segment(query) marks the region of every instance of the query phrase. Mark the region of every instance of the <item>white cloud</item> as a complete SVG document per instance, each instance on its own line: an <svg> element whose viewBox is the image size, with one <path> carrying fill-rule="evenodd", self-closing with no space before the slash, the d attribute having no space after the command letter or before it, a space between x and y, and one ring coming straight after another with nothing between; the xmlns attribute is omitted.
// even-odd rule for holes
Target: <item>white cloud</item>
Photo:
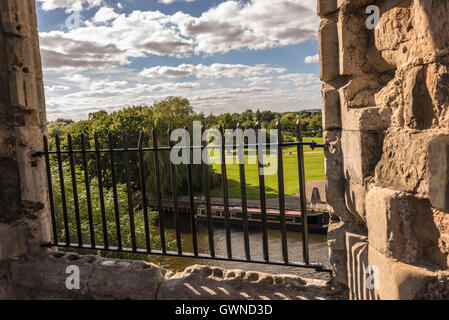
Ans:
<svg viewBox="0 0 449 320"><path fill-rule="evenodd" d="M103 8L100 8L92 19L93 22L97 23L106 22L116 18L120 15L116 13L113 8L105 7L101 7Z"/></svg>
<svg viewBox="0 0 449 320"><path fill-rule="evenodd" d="M257 50L286 45L297 44L306 40L316 39L319 23L319 19L316 14L316 0L252 0L247 3L229 0L205 12L198 19L187 14L178 12L171 19L179 28L182 34L194 38L196 44L195 51L211 54L218 52L227 52L231 50L246 48Z"/></svg>
<svg viewBox="0 0 449 320"><path fill-rule="evenodd" d="M317 75L309 74L286 74L287 69L263 64L253 65L214 63L209 65L185 63L173 66L164 65L151 67L138 71L129 67L134 58L145 58L150 54L180 58L188 57L193 54L211 54L244 49L257 50L300 43L305 40L316 38L319 20L315 12L316 0L256 0L242 1L228 0L196 17L180 12L171 15L155 11L136 11L121 14L123 6L119 3L112 5L110 1L94 0L38 0L48 8L71 8L75 5L85 8L89 6L100 8L91 19L83 22L81 28L40 33L41 49L46 75L46 94L49 118L66 117L77 119L85 118L87 113L101 109L112 111L124 106L149 104L169 96L182 96L189 99L196 111L208 113L213 112L237 112L245 108L285 111L319 107L321 103L320 83ZM176 0L160 0L167 4ZM109 7L99 7L106 2Z"/></svg>
<svg viewBox="0 0 449 320"><path fill-rule="evenodd" d="M274 88L267 86L246 86L244 82L231 87L225 86L221 83L216 83L212 86L206 81L203 86L200 82L164 82L151 84L143 83L133 83L116 80L91 80L86 83L77 82L70 93L46 91L47 102L50 107L48 111L49 119L55 119L59 117L78 119L86 118L88 113L102 109L112 111L131 105L149 105L168 96L182 96L188 98L197 112L213 113L230 112L238 112L245 108L282 111L291 111L309 108L319 108L321 101L320 84L292 89ZM80 80L79 76L67 78ZM76 87L81 88L76 91Z"/></svg>
<svg viewBox="0 0 449 320"><path fill-rule="evenodd" d="M90 78L88 78L80 74L71 74L73 75L68 75L60 78L63 80L68 81L74 83L81 84L90 82Z"/></svg>
<svg viewBox="0 0 449 320"><path fill-rule="evenodd" d="M101 81L96 81L92 82L91 86L90 86L92 90L96 90L113 89L111 90L123 89L127 87L128 83L127 81L115 81L99 80Z"/></svg>
<svg viewBox="0 0 449 320"><path fill-rule="evenodd" d="M198 18L179 12L169 16L158 11L134 11L129 14L119 14L109 7L101 7L91 21L84 21L84 26L66 31L55 31L40 33L42 53L45 68L55 69L62 68L70 69L81 68L101 68L122 66L130 63L130 59L151 54L162 56L187 57L193 53L203 53L210 54L247 48L253 50L260 50L278 46L297 44L306 40L315 39L319 21L315 13L315 0L252 0L246 3L229 0L205 12ZM100 4L101 0L41 0L47 9L77 3Z"/></svg>
<svg viewBox="0 0 449 320"><path fill-rule="evenodd" d="M171 4L175 2L193 2L196 0L158 0L159 3L167 4Z"/></svg>
<svg viewBox="0 0 449 320"><path fill-rule="evenodd" d="M307 56L304 61L306 63L310 64L314 63L318 63L319 61L319 54L317 54L313 56Z"/></svg>
<svg viewBox="0 0 449 320"><path fill-rule="evenodd" d="M318 76L314 74L284 74L286 75L281 75L277 78L280 80L290 81L294 83L297 87L309 86L315 84L320 83L320 80Z"/></svg>
<svg viewBox="0 0 449 320"><path fill-rule="evenodd" d="M42 10L47 11L64 8L68 10L66 11L71 11L76 10L81 11L84 7L85 4L88 4L87 8L90 8L98 6L104 1L102 0L37 0L37 1L42 3L41 8Z"/></svg>
<svg viewBox="0 0 449 320"><path fill-rule="evenodd" d="M251 87L257 87L273 84L272 77L250 77L244 80L250 83L248 85Z"/></svg>
<svg viewBox="0 0 449 320"><path fill-rule="evenodd" d="M130 63L129 58L144 57L148 54L175 56L187 55L193 48L193 40L183 38L179 33L168 26L169 18L165 15L156 11L135 11L128 15L121 14L106 25L97 25L87 22L85 26L65 32L55 31L40 33L41 48L44 68L56 70L61 68L72 69L102 68L122 66Z"/></svg>
<svg viewBox="0 0 449 320"><path fill-rule="evenodd" d="M165 77L177 78L193 76L199 79L210 79L229 78L233 79L240 78L245 78L269 74L272 73L282 73L287 70L283 68L274 68L267 65L261 65L251 66L239 64L224 64L216 63L209 66L201 65L182 64L176 67L164 66L158 66L142 70L140 76L151 78L164 76Z"/></svg>
<svg viewBox="0 0 449 320"><path fill-rule="evenodd" d="M45 90L48 92L62 92L67 91L71 88L70 87L61 85L54 85L52 86L45 86Z"/></svg>

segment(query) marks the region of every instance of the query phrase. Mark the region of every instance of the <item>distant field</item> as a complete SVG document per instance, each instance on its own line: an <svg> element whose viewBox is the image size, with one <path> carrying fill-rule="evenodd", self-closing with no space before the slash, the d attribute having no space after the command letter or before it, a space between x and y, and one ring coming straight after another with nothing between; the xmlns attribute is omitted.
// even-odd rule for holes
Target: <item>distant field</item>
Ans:
<svg viewBox="0 0 449 320"><path fill-rule="evenodd" d="M283 148L284 156L284 173L285 195L293 195L299 193L298 167L296 154L286 154L291 152L296 153L296 147L292 146ZM325 179L324 170L324 154L320 148L313 151L308 147L304 147L305 157L305 163L306 181L321 180ZM259 199L259 181L257 164L245 164L245 168L248 199ZM237 164L229 164L227 167L227 172L229 188L229 196L232 198L240 198L239 168ZM268 198L276 198L278 195L278 175L265 176L266 193ZM222 197L222 190L218 188L212 191L212 195L216 197ZM315 141L320 144L324 142L322 138L305 138L304 141ZM213 165L214 171L221 173L220 165Z"/></svg>

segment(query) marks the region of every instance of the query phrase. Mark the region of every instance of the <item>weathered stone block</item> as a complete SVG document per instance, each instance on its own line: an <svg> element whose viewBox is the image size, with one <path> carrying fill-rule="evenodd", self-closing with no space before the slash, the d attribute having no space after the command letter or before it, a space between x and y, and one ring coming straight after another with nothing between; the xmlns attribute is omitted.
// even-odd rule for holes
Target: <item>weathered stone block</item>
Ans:
<svg viewBox="0 0 449 320"><path fill-rule="evenodd" d="M387 257L370 245L369 244L368 253L368 259L369 265L374 266L378 269L379 282L378 280L379 287L375 291L375 300L411 300L419 298L423 292L427 291L427 284L437 278L437 274L423 268L409 265L403 263Z"/></svg>
<svg viewBox="0 0 449 320"><path fill-rule="evenodd" d="M34 49L29 38L8 37L6 45L7 48L6 53L8 60L8 70L15 68L24 70L28 72L34 72L35 69L34 64Z"/></svg>
<svg viewBox="0 0 449 320"><path fill-rule="evenodd" d="M50 292L54 297L77 299L120 299L155 300L158 287L171 274L164 269L141 261L106 259L91 255L83 256L76 254L46 250L32 259L16 263L12 268L12 279L20 287L32 289L41 293L37 298L42 299ZM79 268L80 284L79 290L70 290L66 285L67 279L73 271L67 272L67 266L75 266Z"/></svg>
<svg viewBox="0 0 449 320"><path fill-rule="evenodd" d="M340 100L339 91L333 87L324 85L322 90L323 106L322 110L323 114L323 130L337 129L341 129L341 119Z"/></svg>
<svg viewBox="0 0 449 320"><path fill-rule="evenodd" d="M392 130L391 133L387 134L384 140L382 157L378 163L375 170L375 176L377 185L388 188L420 195L428 197L430 175L428 165L428 154L427 150L430 142L439 133L430 131L420 133L418 132Z"/></svg>
<svg viewBox="0 0 449 320"><path fill-rule="evenodd" d="M382 154L382 145L383 135L379 133L348 131L344 130L342 133L341 146L343 154L343 169L346 180L355 184L364 185L364 179L374 175L374 169Z"/></svg>
<svg viewBox="0 0 449 320"><path fill-rule="evenodd" d="M25 37L29 35L30 31L29 22L30 17L29 2L32 1L22 0L5 0L0 2L0 12L3 29L6 33L12 34L16 36Z"/></svg>
<svg viewBox="0 0 449 320"><path fill-rule="evenodd" d="M320 68L320 77L322 81L330 81L338 77L339 73L339 65L338 52L339 48L338 43L338 36L337 25L335 21L327 19L323 19L320 26L319 34L318 38L319 44Z"/></svg>
<svg viewBox="0 0 449 320"><path fill-rule="evenodd" d="M369 47L368 34L365 23L366 16L359 14L353 14L340 11L339 18L337 25L339 50L339 71L340 75L363 75L364 71L365 59L366 53Z"/></svg>
<svg viewBox="0 0 449 320"><path fill-rule="evenodd" d="M178 273L161 284L157 296L159 300L177 300L179 299L198 300L278 300L319 299L326 296L329 299L333 299L331 291L326 290L323 286L324 282L317 280L304 279L296 276L286 275L273 275L257 272L247 272L240 270L226 270L216 267L200 266L196 265L187 268L184 272Z"/></svg>
<svg viewBox="0 0 449 320"><path fill-rule="evenodd" d="M10 110L11 98L9 94L8 94L10 90L9 83L9 73L8 71L0 70L0 92L1 92L5 94L0 94L0 108L2 108L2 111L10 113L8 112L12 111Z"/></svg>
<svg viewBox="0 0 449 320"><path fill-rule="evenodd" d="M338 130L324 131L324 141L328 147L325 150L325 171L327 179L326 180L326 198L329 204L334 208L337 215L344 221L351 221L351 215L346 209L344 195L346 181L345 181L342 168L343 168L343 156L341 148L341 131Z"/></svg>
<svg viewBox="0 0 449 320"><path fill-rule="evenodd" d="M337 4L337 0L318 0L317 6L318 16L319 14L322 18L323 17L334 12L338 10Z"/></svg>
<svg viewBox="0 0 449 320"><path fill-rule="evenodd" d="M388 189L373 187L368 193L366 199L367 221L369 242L371 246L381 253L390 258L399 260L405 263L416 265L427 265L433 268L447 268L445 256L440 250L438 241L439 237L439 232L435 224L432 211L428 200L419 199L412 196Z"/></svg>
<svg viewBox="0 0 449 320"><path fill-rule="evenodd" d="M98 260L94 265L95 267L90 276L88 287L89 292L95 297L103 298L108 297L116 299L149 300L156 299L158 288L165 279L167 271L153 264L149 264L142 261L112 260Z"/></svg>
<svg viewBox="0 0 449 320"><path fill-rule="evenodd" d="M366 187L359 184L348 181L345 185L345 202L347 210L355 217L359 220L365 221L366 219L365 199L366 193Z"/></svg>
<svg viewBox="0 0 449 320"><path fill-rule="evenodd" d="M27 246L26 248L28 234L27 229L25 225L20 223L12 223L9 221L8 223L0 222L0 261L14 260L27 253Z"/></svg>
<svg viewBox="0 0 449 320"><path fill-rule="evenodd" d="M442 135L430 141L428 152L430 176L429 187L429 199L433 207L445 212L449 212L449 135Z"/></svg>
<svg viewBox="0 0 449 320"><path fill-rule="evenodd" d="M420 129L418 130L428 129L432 126L434 117L434 108L432 98L426 83L427 75L427 67L420 66L415 68L414 68L407 72L404 84L404 118L406 126L412 129Z"/></svg>
<svg viewBox="0 0 449 320"><path fill-rule="evenodd" d="M346 233L346 249L348 280L348 286L350 294L350 299L357 300L367 300L369 295L367 291L366 274L366 269L368 266L368 244L366 236L350 233Z"/></svg>
<svg viewBox="0 0 449 320"><path fill-rule="evenodd" d="M14 70L16 71L11 71L9 72L10 94L10 99L11 103L14 107L18 107L22 109L26 109L26 95L24 89L24 73L20 70Z"/></svg>
<svg viewBox="0 0 449 320"><path fill-rule="evenodd" d="M353 234L366 235L366 229L363 225L355 223L354 219L346 221L346 222L340 219L333 213L331 214L328 232L329 260L334 270L334 281L348 286L348 277L347 260L348 254L346 250L347 247L346 242L346 234L350 233Z"/></svg>
<svg viewBox="0 0 449 320"><path fill-rule="evenodd" d="M20 207L21 209L21 200L20 179L18 163L12 159L5 158L0 160L0 184L1 188L0 197L0 222L10 222L19 219L21 216Z"/></svg>
<svg viewBox="0 0 449 320"><path fill-rule="evenodd" d="M366 6L376 4L382 1L383 0L337 0L337 4L338 8L347 7L353 10L356 9Z"/></svg>
<svg viewBox="0 0 449 320"><path fill-rule="evenodd" d="M42 79L41 78L37 78L36 81L37 97L37 101L38 111L45 114L41 115L40 113L40 118L41 124L42 126L42 122L46 120L45 113L46 109L45 99L44 88L44 83Z"/></svg>
<svg viewBox="0 0 449 320"><path fill-rule="evenodd" d="M37 93L36 80L33 74L22 71L24 70L18 69L20 70L10 71L9 79L10 79L11 104L15 107L25 110L36 110L38 102L37 97Z"/></svg>
<svg viewBox="0 0 449 320"><path fill-rule="evenodd" d="M41 80L43 79L42 64L41 56L39 47L38 45L34 45L33 48L33 57L34 69L34 73L37 79Z"/></svg>
<svg viewBox="0 0 449 320"><path fill-rule="evenodd" d="M27 261L22 261L13 266L13 272L12 277L15 283L22 287L31 289L33 288L37 291L49 292L58 295L62 298L67 297L72 297L72 295L79 295L79 298L88 296L89 292L88 285L90 277L94 269L93 259L88 256L82 257L76 254L67 254L55 252L54 255L47 253L43 255L39 255ZM73 272L73 270L67 272L68 266L75 266L79 268L79 290L71 290L65 285L68 278Z"/></svg>
<svg viewBox="0 0 449 320"><path fill-rule="evenodd" d="M392 113L390 107L378 106L373 107L359 108L342 108L341 112L342 126L343 130L354 131L358 131L383 132L389 127L391 123Z"/></svg>

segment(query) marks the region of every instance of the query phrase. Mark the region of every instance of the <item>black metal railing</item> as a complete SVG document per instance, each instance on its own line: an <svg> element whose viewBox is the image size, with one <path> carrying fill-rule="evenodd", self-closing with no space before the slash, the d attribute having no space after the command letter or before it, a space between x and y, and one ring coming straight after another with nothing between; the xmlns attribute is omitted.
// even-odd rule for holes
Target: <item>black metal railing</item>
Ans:
<svg viewBox="0 0 449 320"><path fill-rule="evenodd" d="M220 126L221 137L220 148L224 221L227 256L215 255L214 236L209 165L202 163L205 204L207 215L207 234L209 254L199 253L195 199L192 180L192 164L187 164L188 207L193 253L183 252L181 236L181 222L176 183L177 179L177 168L171 161L169 170L171 182L175 233L176 251L171 251L167 249L166 225L163 213L163 194L161 190L161 175L159 153L171 151L175 148L172 142L163 147L158 145L158 136L156 130L152 129L152 147L144 147L145 133L140 134L137 148L129 147L126 133L122 134L122 148L114 148L112 134L108 134L108 148L101 148L98 133L94 134L94 149L88 149L86 143L86 135L80 134L80 149L74 149L71 134L67 138L67 150L61 150L61 139L56 135L55 142L56 151L50 151L48 137L43 137L44 151L33 154L45 158L53 235L53 241L42 246L90 249L117 252L221 260L304 267L329 272L322 264L310 262L309 253L308 226L303 147L320 148L325 147L315 142L304 142L302 128L298 120L296 127L296 142L283 142L281 128L278 122L276 128L278 132L278 141L269 143L261 141L257 138L256 144L245 143L242 149L235 145L229 146L225 144L225 129ZM234 257L232 252L230 211L226 157L227 147L242 153L247 148L255 148L259 172L260 210L261 214L263 259L253 259L250 246L245 168L244 162L239 164L242 224L245 257ZM296 146L298 164L299 203L302 219L302 227L298 230L302 235L302 250L303 262L293 262L289 260L289 251L287 239L286 210L284 184L283 147ZM266 191L263 161L259 161L265 150L272 146L277 148L278 191L282 256L282 261L271 260L269 253ZM155 249L152 245L152 236L149 225L149 214L151 210L147 196L144 157L146 153L152 153L154 161L153 165L159 226L160 249ZM136 228L134 219L133 190L130 171L130 153L137 155L139 166L135 163L140 180L141 206L144 220L145 246L139 247L136 240ZM124 168L124 179L127 195L129 223L129 234L125 234L121 227L118 200L116 169L116 154L121 154ZM94 227L88 155L92 155L98 183L98 192L100 205L102 245L96 242L97 228ZM87 221L89 228L90 241L85 242L81 228L81 218L77 187L75 155L81 155L81 161L78 162L82 169L87 207ZM77 241L71 241L71 231L69 225L68 203L66 197L63 164L63 155L69 161L73 201ZM113 212L109 213L115 218L115 230L108 230L107 213L105 202L102 158L107 158L109 163L108 172L111 178ZM55 208L52 164L56 160L62 208ZM61 240L57 227L60 218L64 221L60 225L64 230L64 236ZM205 142L200 146L189 146L190 150L199 149L203 151L209 147ZM112 245L107 236L115 232L116 245ZM130 249L123 246L123 237L130 238ZM62 209L62 217L55 215L56 209ZM190 139L186 128L186 139Z"/></svg>

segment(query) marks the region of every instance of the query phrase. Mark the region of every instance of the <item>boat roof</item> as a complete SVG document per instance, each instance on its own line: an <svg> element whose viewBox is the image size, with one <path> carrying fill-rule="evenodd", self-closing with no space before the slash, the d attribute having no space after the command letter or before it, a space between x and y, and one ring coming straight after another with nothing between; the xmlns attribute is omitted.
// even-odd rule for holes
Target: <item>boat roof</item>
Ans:
<svg viewBox="0 0 449 320"><path fill-rule="evenodd" d="M230 212L240 212L244 209L240 206L230 206L229 209ZM301 211L291 210L286 210L285 213L287 215L295 215L299 216L301 215ZM247 208L248 213L260 213L262 209L258 208L251 207ZM266 210L267 214L278 214L280 213L279 209L273 209L267 208ZM217 206L215 205L210 207L213 210L220 210L220 211L224 210L224 206ZM325 213L323 212L318 212L308 211L308 216L311 215L319 215ZM207 207L203 206L198 207L204 209Z"/></svg>

